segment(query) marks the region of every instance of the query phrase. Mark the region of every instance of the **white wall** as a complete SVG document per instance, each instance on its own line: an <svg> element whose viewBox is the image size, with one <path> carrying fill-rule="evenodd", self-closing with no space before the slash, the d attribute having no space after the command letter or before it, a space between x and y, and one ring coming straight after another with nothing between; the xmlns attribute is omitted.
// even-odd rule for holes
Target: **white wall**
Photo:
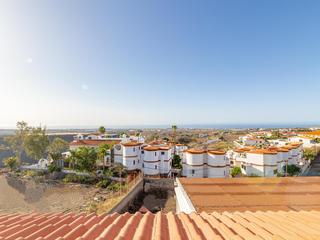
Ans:
<svg viewBox="0 0 320 240"><path fill-rule="evenodd" d="M140 147L138 146L122 146L123 148L123 164L129 171L139 169L140 151Z"/></svg>
<svg viewBox="0 0 320 240"><path fill-rule="evenodd" d="M229 164L225 155L217 155L209 153L208 152L207 163L207 174L208 178L222 178L228 176L229 176L229 166L226 166Z"/></svg>

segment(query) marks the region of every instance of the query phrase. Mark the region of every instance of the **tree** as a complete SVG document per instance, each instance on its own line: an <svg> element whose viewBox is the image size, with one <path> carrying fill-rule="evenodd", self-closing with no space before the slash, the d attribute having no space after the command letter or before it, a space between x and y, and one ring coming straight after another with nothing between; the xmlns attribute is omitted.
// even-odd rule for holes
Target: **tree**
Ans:
<svg viewBox="0 0 320 240"><path fill-rule="evenodd" d="M106 130L104 126L100 126L98 130L100 134L105 134Z"/></svg>
<svg viewBox="0 0 320 240"><path fill-rule="evenodd" d="M57 137L52 141L48 147L48 152L53 161L56 161L62 159L62 152L66 151L67 150L69 145L67 141L66 141L61 138Z"/></svg>
<svg viewBox="0 0 320 240"><path fill-rule="evenodd" d="M103 165L103 169L105 169L105 156L109 155L110 146L107 144L103 144L99 145L97 152L98 156L98 158L101 162L102 160Z"/></svg>
<svg viewBox="0 0 320 240"><path fill-rule="evenodd" d="M19 165L19 161L18 161L17 157L9 157L3 160L4 165L10 169L10 171L11 171L15 170L18 166Z"/></svg>
<svg viewBox="0 0 320 240"><path fill-rule="evenodd" d="M173 168L181 169L182 168L181 159L179 155L174 155L172 160L172 164Z"/></svg>
<svg viewBox="0 0 320 240"><path fill-rule="evenodd" d="M320 143L320 138L315 138L314 141L316 143Z"/></svg>
<svg viewBox="0 0 320 240"><path fill-rule="evenodd" d="M22 121L21 122L17 122L16 126L17 128L14 135L6 137L5 140L9 147L15 154L18 162L21 162L21 156L24 149L24 146L26 138L28 135L30 131L30 128L26 122Z"/></svg>
<svg viewBox="0 0 320 240"><path fill-rule="evenodd" d="M117 163L115 164L114 165L112 169L113 173L113 175L116 177L126 177L127 174L126 169L122 164L118 163Z"/></svg>
<svg viewBox="0 0 320 240"><path fill-rule="evenodd" d="M82 171L92 172L95 168L96 167L97 153L95 149L93 148L83 147L81 147L77 149L76 154L76 162L75 164L77 169L81 170Z"/></svg>
<svg viewBox="0 0 320 240"><path fill-rule="evenodd" d="M286 171L286 167L287 167L287 172L289 176L293 176L298 174L300 172L300 168L295 165L288 165L288 166L284 166L283 168L284 172Z"/></svg>
<svg viewBox="0 0 320 240"><path fill-rule="evenodd" d="M173 141L174 147L173 151L174 149L173 153L175 156L176 152L176 134L177 126L176 125L172 125L173 137Z"/></svg>
<svg viewBox="0 0 320 240"><path fill-rule="evenodd" d="M266 137L265 140L272 140L281 138L281 135L279 131L277 129L276 131L272 131L272 133L270 137Z"/></svg>
<svg viewBox="0 0 320 240"><path fill-rule="evenodd" d="M193 139L189 136L185 135L186 136L180 136L182 137L178 138L178 142L182 144L189 144L192 140Z"/></svg>
<svg viewBox="0 0 320 240"><path fill-rule="evenodd" d="M311 161L315 159L317 154L316 155L315 149L310 148L306 148L305 150L304 148L303 154L304 158L308 160L312 160Z"/></svg>
<svg viewBox="0 0 320 240"><path fill-rule="evenodd" d="M234 177L235 177L241 174L242 172L240 167L233 167L232 171L231 172L231 176Z"/></svg>
<svg viewBox="0 0 320 240"><path fill-rule="evenodd" d="M47 135L46 134L46 129L41 127L32 128L30 133L27 135L24 143L24 147L27 154L29 156L37 160L41 159L41 158L45 157L46 152L49 145L49 139Z"/></svg>

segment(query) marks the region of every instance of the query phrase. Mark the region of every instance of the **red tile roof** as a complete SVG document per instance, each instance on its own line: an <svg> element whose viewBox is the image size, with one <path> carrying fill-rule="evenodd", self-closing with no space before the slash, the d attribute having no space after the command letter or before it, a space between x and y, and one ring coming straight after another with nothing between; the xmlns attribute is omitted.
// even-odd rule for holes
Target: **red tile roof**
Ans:
<svg viewBox="0 0 320 240"><path fill-rule="evenodd" d="M286 211L291 210L320 210L320 177L292 177L266 178L258 177L256 178L179 178L179 180L194 206L198 212L204 211L209 212L222 212L227 211L231 212L238 211L273 211L282 210Z"/></svg>
<svg viewBox="0 0 320 240"><path fill-rule="evenodd" d="M203 212L201 214L193 213L188 215L183 213L179 214L170 213L166 214L161 213L153 214L149 212L142 214L138 212L132 215L128 213L122 214L103 215L99 216L92 214L87 215L83 214L64 214L60 213L54 214L0 214L0 239L33 239L42 240L47 239L68 240L75 239L79 240L126 239L139 239L143 240L156 239L170 239L175 240L196 239L275 239L320 239L320 211L301 211L297 212L293 211L286 212L282 211L274 212L250 212L248 211L243 213L238 212L232 213L227 212L210 214Z"/></svg>
<svg viewBox="0 0 320 240"><path fill-rule="evenodd" d="M307 135L319 137L320 135L320 130L315 130L317 131L305 132L300 132L297 134L302 135Z"/></svg>
<svg viewBox="0 0 320 240"><path fill-rule="evenodd" d="M166 150L170 150L170 147L166 146L147 146L143 148L143 150L148 151L153 151Z"/></svg>
<svg viewBox="0 0 320 240"><path fill-rule="evenodd" d="M135 141L129 141L131 142L120 143L124 146L127 147L131 147L143 145L143 143Z"/></svg>
<svg viewBox="0 0 320 240"><path fill-rule="evenodd" d="M98 146L102 144L118 144L122 141L118 140L75 140L73 141L68 145L73 146Z"/></svg>

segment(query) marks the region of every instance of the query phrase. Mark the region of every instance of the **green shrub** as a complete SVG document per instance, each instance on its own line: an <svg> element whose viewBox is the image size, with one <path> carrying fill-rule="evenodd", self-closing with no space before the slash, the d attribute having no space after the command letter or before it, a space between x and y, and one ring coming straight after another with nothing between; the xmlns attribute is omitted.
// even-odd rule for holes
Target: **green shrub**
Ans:
<svg viewBox="0 0 320 240"><path fill-rule="evenodd" d="M288 165L287 168L287 172L289 176L293 176L298 174L300 172L300 168L298 166L294 165ZM286 166L283 167L284 172L286 172Z"/></svg>
<svg viewBox="0 0 320 240"><path fill-rule="evenodd" d="M242 172L240 167L233 167L232 172L231 170L231 175L232 177L236 177L236 176L241 174Z"/></svg>
<svg viewBox="0 0 320 240"><path fill-rule="evenodd" d="M97 183L97 179L95 177L91 176L82 175L72 174L68 174L64 177L63 181L66 183L72 183L89 184L95 184Z"/></svg>
<svg viewBox="0 0 320 240"><path fill-rule="evenodd" d="M312 148L306 148L308 149L304 149L303 154L304 158L308 160L312 160L311 161L315 159L317 155L316 150Z"/></svg>
<svg viewBox="0 0 320 240"><path fill-rule="evenodd" d="M108 190L117 192L118 191L121 189L121 183L115 182L111 183L107 188Z"/></svg>
<svg viewBox="0 0 320 240"><path fill-rule="evenodd" d="M173 168L180 169L182 169L181 160L180 156L178 155L174 155L172 160L172 164Z"/></svg>
<svg viewBox="0 0 320 240"><path fill-rule="evenodd" d="M102 188L106 188L110 185L111 181L108 179L104 179L102 180L96 184L96 187Z"/></svg>
<svg viewBox="0 0 320 240"><path fill-rule="evenodd" d="M23 170L23 175L31 177L39 176L43 176L45 175L45 171L41 171L29 170L25 170L24 172Z"/></svg>
<svg viewBox="0 0 320 240"><path fill-rule="evenodd" d="M19 164L18 159L15 157L9 157L3 160L4 165L10 169L10 171L12 171L16 169L17 169L17 168Z"/></svg>
<svg viewBox="0 0 320 240"><path fill-rule="evenodd" d="M54 164L50 164L48 167L49 174L50 173L57 172L61 172L62 171L62 167L59 166L53 163Z"/></svg>

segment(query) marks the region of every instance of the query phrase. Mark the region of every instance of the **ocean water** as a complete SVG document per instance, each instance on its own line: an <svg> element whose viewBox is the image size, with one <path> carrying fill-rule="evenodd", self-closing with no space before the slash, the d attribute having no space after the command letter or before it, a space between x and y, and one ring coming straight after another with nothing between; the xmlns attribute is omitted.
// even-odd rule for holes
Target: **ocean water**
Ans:
<svg viewBox="0 0 320 240"><path fill-rule="evenodd" d="M261 128L266 129L289 128L301 128L320 127L320 122L313 122L309 123L256 123L244 124L246 123L240 124L235 123L221 124L176 124L179 129L256 129ZM89 132L96 131L99 126L65 126L47 126L47 130L50 134L50 132ZM126 129L124 130L131 129L166 129L171 128L171 124L166 124L159 125L153 125L104 125L108 129ZM0 125L0 136L14 134L14 128L3 128L2 129Z"/></svg>

